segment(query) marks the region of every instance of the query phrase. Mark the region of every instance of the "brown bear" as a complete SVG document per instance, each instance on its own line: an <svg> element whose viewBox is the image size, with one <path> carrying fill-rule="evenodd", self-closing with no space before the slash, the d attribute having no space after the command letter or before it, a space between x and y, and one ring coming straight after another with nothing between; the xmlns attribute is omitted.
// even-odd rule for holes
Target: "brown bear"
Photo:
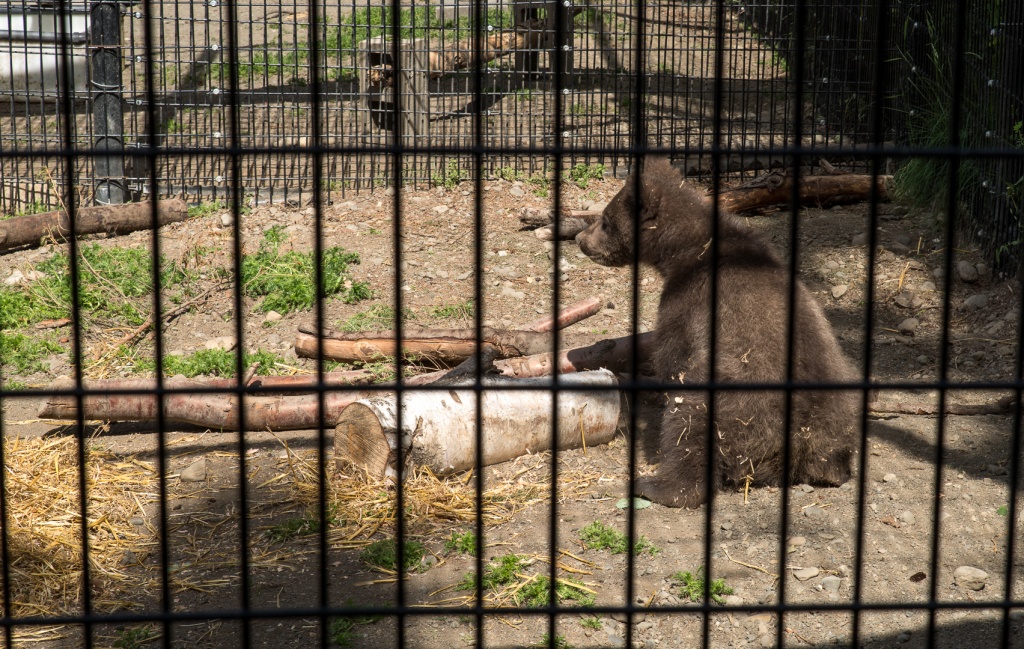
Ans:
<svg viewBox="0 0 1024 649"><path fill-rule="evenodd" d="M717 269L712 268L712 204L710 198L686 183L665 157L643 159L637 201L633 175L605 209L601 218L575 238L582 251L598 264L617 267L632 264L637 250L640 262L653 266L665 280L658 311L653 358L658 380L696 385L709 382L711 309L717 307L715 382L729 384L777 384L785 382L790 360L788 341L790 273L780 256L739 217L719 211ZM784 469L784 441L788 432L790 442L790 483L837 486L850 479L852 458L859 439L859 392L852 390L793 390L790 405L789 431L785 430L787 397L783 389L717 389L714 402L712 485L705 484L708 455L708 392L699 390L668 391L659 437L660 462L655 475L636 479L636 493L669 507L696 507L705 501L710 488L716 490L725 484L778 485ZM822 310L799 280L795 287L794 347L791 370L794 383L841 383L857 381ZM711 273L717 272L717 299L711 295ZM635 218L639 220L639 245L634 247Z"/></svg>

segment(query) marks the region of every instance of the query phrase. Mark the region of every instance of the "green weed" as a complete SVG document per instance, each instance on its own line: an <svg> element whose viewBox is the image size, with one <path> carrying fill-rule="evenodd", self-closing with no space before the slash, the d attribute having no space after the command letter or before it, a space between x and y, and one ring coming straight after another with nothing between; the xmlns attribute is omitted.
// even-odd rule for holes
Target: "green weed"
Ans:
<svg viewBox="0 0 1024 649"><path fill-rule="evenodd" d="M220 200L212 201L189 206L187 210L188 216L192 218L203 217L207 216L228 208L226 201Z"/></svg>
<svg viewBox="0 0 1024 649"><path fill-rule="evenodd" d="M596 617L586 618L581 621L581 626L588 629L595 630L600 630L603 628L603 624L599 616L594 616Z"/></svg>
<svg viewBox="0 0 1024 649"><path fill-rule="evenodd" d="M431 313L433 317L440 319L471 319L474 314L474 305L472 299L461 303L439 306L432 309Z"/></svg>
<svg viewBox="0 0 1024 649"><path fill-rule="evenodd" d="M442 186L448 190L452 190L470 176L461 168L456 160L449 160L443 173L433 174L432 181L435 186Z"/></svg>
<svg viewBox="0 0 1024 649"><path fill-rule="evenodd" d="M540 575L533 578L514 595L517 605L521 603L529 607L543 607L548 606L550 599L550 584L548 576ZM595 602L595 597L584 589L583 584L567 579L559 579L556 588L556 598L558 603L572 601L583 607L592 606Z"/></svg>
<svg viewBox="0 0 1024 649"><path fill-rule="evenodd" d="M46 369L41 363L41 359L53 354L65 351L59 344L49 340L40 340L29 337L22 333L11 333L0 331L0 362L5 366L13 368L19 374L29 374Z"/></svg>
<svg viewBox="0 0 1024 649"><path fill-rule="evenodd" d="M352 332L390 330L395 328L395 312L393 307L383 304L375 304L365 311L359 312L338 325L339 331ZM404 321L414 320L414 313L409 309L404 309L405 314Z"/></svg>
<svg viewBox="0 0 1024 649"><path fill-rule="evenodd" d="M446 552L455 552L475 556L476 548L476 537L474 531L467 531L462 533L453 532L448 540L445 541L444 548Z"/></svg>
<svg viewBox="0 0 1024 649"><path fill-rule="evenodd" d="M319 514L315 511L307 511L302 516L291 518L271 527L267 532L268 539L273 542L282 542L299 537L312 535L320 532L320 523ZM326 521L329 526L336 525L338 521L337 516L337 507L330 507L327 514Z"/></svg>
<svg viewBox="0 0 1024 649"><path fill-rule="evenodd" d="M581 189L587 189L591 180L600 180L604 178L605 166L602 164L586 165L581 163L576 165L570 169L568 175L569 179Z"/></svg>
<svg viewBox="0 0 1024 649"><path fill-rule="evenodd" d="M17 217L45 213L53 210L43 201L36 200L24 206L18 211L11 213L6 213L0 216L0 220L4 220Z"/></svg>
<svg viewBox="0 0 1024 649"><path fill-rule="evenodd" d="M283 232L272 227L265 234L265 238L256 254L244 257L242 261L242 287L245 294L251 297L264 297L258 309L263 312L275 311L284 314L297 310L309 309L314 305L317 298L314 281L314 253L280 252L279 245L283 240ZM333 247L323 251L321 270L321 285L324 296L338 296L347 304L372 297L368 284L353 281L348 272L349 264L359 264L359 254L346 252L341 247Z"/></svg>
<svg viewBox="0 0 1024 649"><path fill-rule="evenodd" d="M350 616L332 618L329 625L329 634L332 641L337 645L341 647L347 647L351 646L355 638L355 634L354 630L356 626L373 624L383 618L378 615L363 616L352 615ZM350 607L354 606L353 600L349 599L345 603L345 607Z"/></svg>
<svg viewBox="0 0 1024 649"><path fill-rule="evenodd" d="M113 643L113 647L120 649L140 649L153 640L158 638L159 634L153 627L147 626L126 628L119 632Z"/></svg>
<svg viewBox="0 0 1024 649"><path fill-rule="evenodd" d="M371 566L389 571L397 571L397 545L394 539L385 539L372 543L364 549L360 556L362 560ZM416 541L406 541L404 545L404 566L407 571L419 569L422 560L426 553L424 545Z"/></svg>
<svg viewBox="0 0 1024 649"><path fill-rule="evenodd" d="M164 374L168 376L183 375L190 378L198 376L234 377L236 367L236 352L222 349L202 349L185 356L164 356L163 361ZM248 368L254 363L259 363L256 373L260 375L274 374L277 363L285 363L281 356L258 349L256 353L243 353L243 368ZM151 359L137 361L138 371L155 371L155 361Z"/></svg>
<svg viewBox="0 0 1024 649"><path fill-rule="evenodd" d="M688 571L675 573L671 579L679 585L679 596L688 599L693 602L699 602L703 599L705 586L704 570L702 566L694 574ZM734 590L725 584L725 578L711 581L709 588L710 599L719 604L725 604L724 596L732 594Z"/></svg>
<svg viewBox="0 0 1024 649"><path fill-rule="evenodd" d="M574 649L573 645L571 645L563 635L556 635L553 644L549 633L545 633L540 641L532 646L537 647L550 647L552 646L556 649Z"/></svg>
<svg viewBox="0 0 1024 649"><path fill-rule="evenodd" d="M627 538L626 534L608 526L599 521L595 522L581 529L579 535L585 546L589 549L599 550L608 549L613 554L625 553L627 549ZM647 552L654 556L660 551L644 537L640 536L634 544L634 555Z"/></svg>
<svg viewBox="0 0 1024 649"><path fill-rule="evenodd" d="M513 554L503 556L496 561L492 561L485 568L481 586L485 590L507 585L513 582L525 566L525 557ZM476 583L475 574L469 572L456 587L456 590L474 590Z"/></svg>

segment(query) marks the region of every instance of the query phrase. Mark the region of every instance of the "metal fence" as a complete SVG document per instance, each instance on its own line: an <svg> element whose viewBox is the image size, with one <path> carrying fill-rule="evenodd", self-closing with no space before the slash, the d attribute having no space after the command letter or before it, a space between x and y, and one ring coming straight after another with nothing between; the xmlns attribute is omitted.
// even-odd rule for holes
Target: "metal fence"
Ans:
<svg viewBox="0 0 1024 649"><path fill-rule="evenodd" d="M331 453L331 407L352 397L470 401L471 465L482 468L488 442L510 433L484 424L500 403L533 394L548 413L549 440L582 422L588 403L557 423L570 402L597 403L610 387L574 384L562 364L546 359L554 378L493 386L482 350L466 384L416 384L402 359L356 371L364 383L327 382L326 340L313 343L312 383L256 377L254 340L275 322L250 293L263 266L310 251L308 314L314 333L334 327L339 301L327 293L359 290L327 243L377 235L384 323L398 341L411 331L412 279L470 300L464 320L478 342L491 326L529 311L518 289L540 285L532 309L556 319L573 286L621 286L620 323L633 350L657 309L659 281L642 272L638 256L618 275L604 275L566 240L526 251L519 270L499 266L516 245L489 229L488 192L539 174L557 222L569 205L567 180L580 163L625 172L653 152L668 153L685 173L709 182L713 197L731 177L777 167L799 180L819 157L878 177L892 161L939 161L944 187L958 187L977 163L999 210L999 245L1014 247L1024 155L1012 123L982 144L971 139L970 83L986 70L1006 72L985 111L1021 117L1017 40L980 64L973 58L968 3L920 9L948 42L948 127L937 141L887 144L913 127L889 93L902 82L892 52L911 52L889 2L856 15L857 35L810 39L816 4L799 2L781 10L723 3L475 3L471 5L247 4L209 0L203 3L8 4L0 64L2 199L12 213L63 204L73 225L85 205L150 198L154 227L160 205L179 195L225 211L207 230L138 236L148 289L135 296L101 265L100 249L132 249L73 237L38 253L49 262L32 281L59 277L52 294L14 284L0 288L3 415L0 446L0 646L596 646L1012 646L1019 644L1021 596L1016 529L1024 352L1020 282L993 274L962 237L964 194L946 190L936 208L942 217L901 243L880 227L904 214L883 209L877 187L860 213L859 243L830 238L829 211L789 204L775 238L787 252L785 305L797 303L803 276L820 271L807 313L845 326L844 346L858 372L850 383L801 382L795 353L750 382L721 379L716 364L749 362L716 354L731 328L784 332L787 351L799 344L796 309L766 310L764 321L730 321L712 287L709 324L689 340L710 349L706 382L647 375L639 350L628 358L615 386L628 399L617 454L590 456L551 445L529 450L534 462L461 472L450 482L406 463L421 428L399 404L389 486L353 471L340 476ZM843 486L794 485L784 470L775 487L735 484L689 512L637 502L633 483L644 465L639 433L645 398L671 409L691 394L782 393L785 402L843 388L858 393L855 476ZM226 381L198 387L164 375L176 355L165 316L192 308L194 323L217 323L231 338ZM132 452L110 452L100 443L111 427L85 414L135 397L153 424L115 429L140 440ZM424 185L438 185L465 229L421 235L422 216L407 198ZM33 332L66 327L38 344L66 355L69 382L47 384L40 365L18 369ZM263 410L283 409L283 397L312 402L315 421L294 434L254 427ZM606 517L625 533L622 560L575 536L590 517ZM36 438L19 436L40 402L69 402L74 421ZM656 527L679 574L653 575L649 557L633 553ZM364 221L336 203L355 196L391 202L384 222ZM885 416L933 416L910 429L869 416L872 391L897 400ZM229 287L230 297L216 304L179 287L190 277ZM706 247L714 288L729 236L714 225ZM309 239L284 251L286 226L255 224L248 211L260 207ZM444 560L461 547L466 578L424 557L420 540ZM201 410L226 413L224 429L180 427ZM992 39L1020 35L1020 18L997 15ZM728 581L750 573L758 586L726 599ZM428 264L419 258L446 236L459 243ZM174 267L163 256L180 238L193 245ZM135 300L135 311L116 311L103 295ZM782 467L794 464L795 430L783 447ZM544 347L557 354L567 335L553 329ZM180 465L181 449L203 452L202 464ZM856 40L863 63L851 66L846 39ZM96 388L99 366L122 382ZM705 425L710 457L719 446L713 425ZM531 558L503 549L541 545ZM220 252L228 263L221 273L210 260ZM785 430L797 415L785 408Z"/></svg>

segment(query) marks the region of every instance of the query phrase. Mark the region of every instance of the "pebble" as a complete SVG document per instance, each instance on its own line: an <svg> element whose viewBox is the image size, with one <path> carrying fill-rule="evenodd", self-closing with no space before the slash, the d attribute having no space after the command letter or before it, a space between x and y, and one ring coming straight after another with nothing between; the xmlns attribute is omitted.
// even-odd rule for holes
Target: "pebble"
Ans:
<svg viewBox="0 0 1024 649"><path fill-rule="evenodd" d="M988 271L986 264L978 262L975 267L979 277L986 275Z"/></svg>
<svg viewBox="0 0 1024 649"><path fill-rule="evenodd" d="M658 646L658 642L652 638L648 638L643 645L644 649L654 649Z"/></svg>
<svg viewBox="0 0 1024 649"><path fill-rule="evenodd" d="M281 335L275 333L269 335L267 339L267 344L272 347L276 347L280 345L282 341Z"/></svg>
<svg viewBox="0 0 1024 649"><path fill-rule="evenodd" d="M922 291L935 291L936 287L935 283L931 281L924 281L920 287Z"/></svg>
<svg viewBox="0 0 1024 649"><path fill-rule="evenodd" d="M909 641L913 635L908 631L904 631L897 635L897 641L901 643L905 643Z"/></svg>
<svg viewBox="0 0 1024 649"><path fill-rule="evenodd" d="M825 267L829 270L836 270L840 268L839 263L833 260L829 260L825 263Z"/></svg>
<svg viewBox="0 0 1024 649"><path fill-rule="evenodd" d="M806 581L815 577L820 573L819 569L816 567L808 567L802 568L793 572L794 577L801 581Z"/></svg>
<svg viewBox="0 0 1024 649"><path fill-rule="evenodd" d="M923 304L923 299L908 291L905 291L896 296L895 300L896 304L902 307L915 309L919 307Z"/></svg>
<svg viewBox="0 0 1024 649"><path fill-rule="evenodd" d="M852 238L851 243L854 246L861 246L866 245L867 241L867 233L859 233Z"/></svg>
<svg viewBox="0 0 1024 649"><path fill-rule="evenodd" d="M932 271L932 275L937 279L944 277L945 273L945 269L942 267L938 267Z"/></svg>
<svg viewBox="0 0 1024 649"><path fill-rule="evenodd" d="M654 627L654 623L650 621L646 621L641 622L636 625L636 631L645 631Z"/></svg>
<svg viewBox="0 0 1024 649"><path fill-rule="evenodd" d="M988 297L984 294L976 294L967 298L963 303L962 308L965 310L972 310L985 308L988 304Z"/></svg>
<svg viewBox="0 0 1024 649"><path fill-rule="evenodd" d="M954 582L959 586L971 590L978 591L984 588L989 575L984 570L969 566L960 566L954 572Z"/></svg>
<svg viewBox="0 0 1024 649"><path fill-rule="evenodd" d="M978 272L975 265L965 260L961 260L957 266L957 274L961 280L967 283L975 283L979 278Z"/></svg>
<svg viewBox="0 0 1024 649"><path fill-rule="evenodd" d="M266 313L264 317L264 322L274 322L278 321L282 319L282 315L278 312L271 310Z"/></svg>
<svg viewBox="0 0 1024 649"><path fill-rule="evenodd" d="M770 634L764 634L759 637L758 640L759 645L764 648L770 648L775 647L775 637Z"/></svg>
<svg viewBox="0 0 1024 649"><path fill-rule="evenodd" d="M222 227L227 228L232 226L233 222L233 215L229 212L220 214L220 222Z"/></svg>
<svg viewBox="0 0 1024 649"><path fill-rule="evenodd" d="M512 186L508 192L513 196L520 197L524 196L526 192L519 186Z"/></svg>
<svg viewBox="0 0 1024 649"><path fill-rule="evenodd" d="M831 293L834 299L838 299L845 295L848 290L848 285L836 285L831 289Z"/></svg>
<svg viewBox="0 0 1024 649"><path fill-rule="evenodd" d="M506 286L502 288L501 294L505 296L511 297L518 300L521 300L525 298L525 293L521 291L517 291L510 287Z"/></svg>
<svg viewBox="0 0 1024 649"><path fill-rule="evenodd" d="M613 632L608 632L607 637L608 642L610 646L615 647L624 647L626 643L625 644L625 639L618 635Z"/></svg>
<svg viewBox="0 0 1024 649"><path fill-rule="evenodd" d="M909 335L913 335L919 324L918 318L905 318L898 326L898 331L903 334Z"/></svg>
<svg viewBox="0 0 1024 649"><path fill-rule="evenodd" d="M820 507L813 505L808 507L803 510L805 517L823 517L826 515L826 511Z"/></svg>
<svg viewBox="0 0 1024 649"><path fill-rule="evenodd" d="M426 569L430 568L437 564L437 558L431 554L427 554L421 561L421 565Z"/></svg>
<svg viewBox="0 0 1024 649"><path fill-rule="evenodd" d="M726 606L739 606L743 604L743 600L740 596L733 594L726 596L725 601Z"/></svg>
<svg viewBox="0 0 1024 649"><path fill-rule="evenodd" d="M919 363L923 365L927 364L931 361L927 355L919 355L916 359L918 363Z"/></svg>
<svg viewBox="0 0 1024 649"><path fill-rule="evenodd" d="M897 235L892 239L896 242L904 246L910 246L912 241L911 237L902 233L901 235Z"/></svg>
<svg viewBox="0 0 1024 649"><path fill-rule="evenodd" d="M833 593L838 593L840 589L841 583L840 577L833 575L829 575L822 579L822 586L826 592Z"/></svg>
<svg viewBox="0 0 1024 649"><path fill-rule="evenodd" d="M205 458L200 458L179 472L179 479L184 482L201 482L206 480L207 474L207 462Z"/></svg>
<svg viewBox="0 0 1024 649"><path fill-rule="evenodd" d="M796 536L789 539L788 545L796 547L802 546L806 544L806 538L802 536Z"/></svg>
<svg viewBox="0 0 1024 649"><path fill-rule="evenodd" d="M448 206L444 205L438 205L433 208L434 213L443 214L447 212L450 208Z"/></svg>
<svg viewBox="0 0 1024 649"><path fill-rule="evenodd" d="M916 521L916 517L912 512L908 511L904 511L900 514L899 518L901 522L907 525L913 525Z"/></svg>
<svg viewBox="0 0 1024 649"><path fill-rule="evenodd" d="M235 337L232 335L215 337L208 340L204 343L204 347L210 350L219 349L229 351L235 348L237 343Z"/></svg>
<svg viewBox="0 0 1024 649"><path fill-rule="evenodd" d="M472 270L469 270L457 276L456 280L462 281L467 279L472 276L473 272Z"/></svg>
<svg viewBox="0 0 1024 649"><path fill-rule="evenodd" d="M882 477L883 482L892 482L896 480L897 476L893 473L887 473Z"/></svg>

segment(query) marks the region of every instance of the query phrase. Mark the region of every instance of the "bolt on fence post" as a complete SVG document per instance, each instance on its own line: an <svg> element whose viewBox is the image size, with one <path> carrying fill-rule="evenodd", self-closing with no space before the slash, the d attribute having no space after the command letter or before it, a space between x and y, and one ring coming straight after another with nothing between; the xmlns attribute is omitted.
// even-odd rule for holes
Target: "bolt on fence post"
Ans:
<svg viewBox="0 0 1024 649"><path fill-rule="evenodd" d="M125 202L123 99L122 93L121 28L121 12L119 2L92 2L90 8L89 53L91 72L89 97L92 109L94 144L93 168L94 186L94 204L120 204Z"/></svg>

